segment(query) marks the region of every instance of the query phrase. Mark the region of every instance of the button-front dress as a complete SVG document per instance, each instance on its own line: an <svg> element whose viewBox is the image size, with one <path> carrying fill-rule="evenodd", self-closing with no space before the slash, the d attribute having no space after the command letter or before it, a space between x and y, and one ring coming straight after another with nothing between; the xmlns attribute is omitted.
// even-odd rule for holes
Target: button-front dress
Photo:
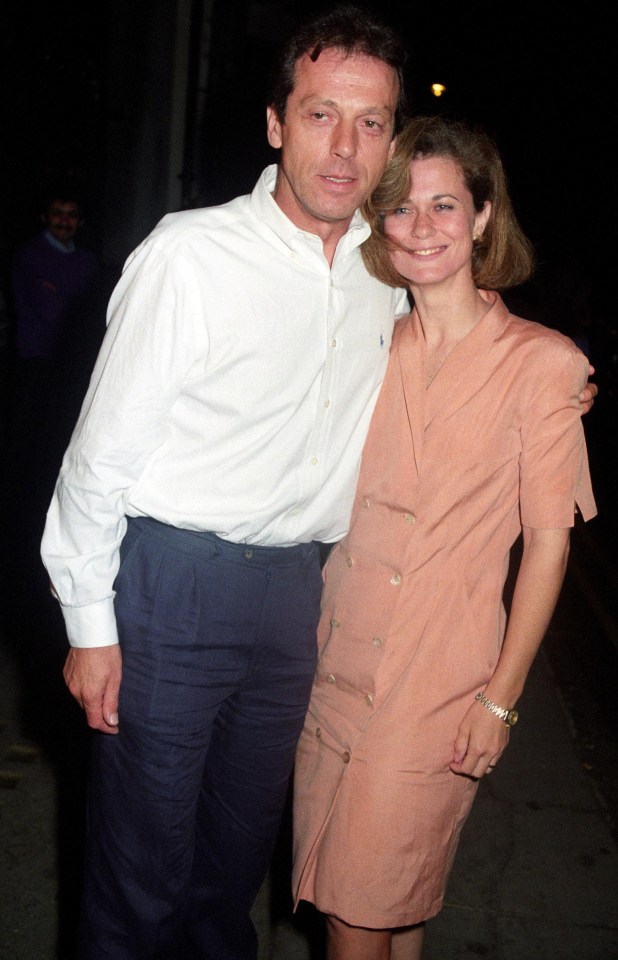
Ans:
<svg viewBox="0 0 618 960"><path fill-rule="evenodd" d="M417 923L434 916L440 909L461 830L473 802L477 783L448 769L458 726L478 691L484 689L495 668L505 632L506 616L502 598L511 548L523 527L556 528L573 526L577 507L585 521L596 515L578 396L588 377L588 360L569 339L556 331L511 315L498 294L485 292L491 310L453 350L426 389L424 336L416 312L397 322L386 375L366 442L349 535L334 549L327 564L319 640L320 657L307 718L298 748L294 789L294 896L353 925L385 929Z"/></svg>

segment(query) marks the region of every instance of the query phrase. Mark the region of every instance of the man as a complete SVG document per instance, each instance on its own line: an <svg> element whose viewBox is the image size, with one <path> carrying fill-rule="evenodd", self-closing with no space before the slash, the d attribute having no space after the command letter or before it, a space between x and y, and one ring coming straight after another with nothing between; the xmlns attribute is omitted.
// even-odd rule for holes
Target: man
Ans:
<svg viewBox="0 0 618 960"><path fill-rule="evenodd" d="M48 515L42 555L63 610L71 646L64 677L97 734L94 738L81 944L82 958L249 958L256 955L256 936L248 913L267 872L314 672L321 580L317 541L333 541L345 534L365 432L385 368L394 316L406 308L406 297L367 276L358 249L369 230L356 210L377 183L391 152L401 97L401 49L392 33L355 8L341 8L303 29L287 46L267 116L269 142L281 151L281 164L265 170L253 193L221 207L167 216L133 254L111 298L107 333Z"/></svg>
<svg viewBox="0 0 618 960"><path fill-rule="evenodd" d="M248 914L269 866L315 666L315 632L322 589L317 541L334 542L347 530L360 454L386 364L394 316L406 309L405 293L378 284L364 271L359 246L369 233L357 209L376 185L391 153L402 98L400 46L391 32L355 7L341 7L312 22L293 37L284 52L267 116L268 141L281 151L280 165L266 168L252 194L220 207L166 216L130 258L110 302L108 331L50 508L42 554L64 612L71 647L64 678L95 732L80 957L248 960L256 955L256 936Z"/></svg>
<svg viewBox="0 0 618 960"><path fill-rule="evenodd" d="M44 198L40 215L43 229L38 235L18 249L13 260L11 274L11 285L16 317L16 350L19 357L25 360L38 359L46 360L54 357L64 329L100 276L100 266L96 255L91 251L77 247L75 241L76 234L83 221L80 209L80 200L77 188L70 183L53 185Z"/></svg>
<svg viewBox="0 0 618 960"><path fill-rule="evenodd" d="M17 249L11 265L12 318L14 325L10 427L11 462L19 465L18 474L9 476L14 488L9 526L16 531L15 544L31 562L37 559L46 510L62 456L87 386L94 357L84 352L84 344L91 343L98 349L104 332L104 314L97 311L102 272L98 257L91 251L76 245L76 235L83 221L79 187L70 180L51 183L41 201L40 219L44 229Z"/></svg>

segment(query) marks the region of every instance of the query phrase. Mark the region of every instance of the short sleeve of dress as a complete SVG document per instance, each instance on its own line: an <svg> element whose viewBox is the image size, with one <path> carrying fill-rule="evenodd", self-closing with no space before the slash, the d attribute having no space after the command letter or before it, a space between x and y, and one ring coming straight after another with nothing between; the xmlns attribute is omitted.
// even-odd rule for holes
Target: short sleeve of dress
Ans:
<svg viewBox="0 0 618 960"><path fill-rule="evenodd" d="M592 488L585 437L578 397L588 378L588 360L576 346L560 335L543 339L530 363L527 401L522 427L522 450L520 462L520 507L522 524L535 528L573 527L577 508L586 522L597 514Z"/></svg>

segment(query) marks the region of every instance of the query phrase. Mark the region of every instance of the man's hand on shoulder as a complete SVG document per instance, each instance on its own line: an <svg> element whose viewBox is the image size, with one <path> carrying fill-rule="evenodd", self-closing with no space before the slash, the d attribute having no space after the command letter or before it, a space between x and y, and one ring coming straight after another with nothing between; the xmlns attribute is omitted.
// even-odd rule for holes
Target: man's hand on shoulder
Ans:
<svg viewBox="0 0 618 960"><path fill-rule="evenodd" d="M585 388L579 396L579 399L582 405L582 415L587 414L591 409L594 403L594 399L598 393L598 385L588 380ZM589 366L589 377L593 375L595 371L593 366Z"/></svg>
<svg viewBox="0 0 618 960"><path fill-rule="evenodd" d="M118 702L122 668L121 650L117 643L110 646L86 648L71 647L63 671L65 683L75 699L85 711L88 724L91 728L112 734L118 734Z"/></svg>

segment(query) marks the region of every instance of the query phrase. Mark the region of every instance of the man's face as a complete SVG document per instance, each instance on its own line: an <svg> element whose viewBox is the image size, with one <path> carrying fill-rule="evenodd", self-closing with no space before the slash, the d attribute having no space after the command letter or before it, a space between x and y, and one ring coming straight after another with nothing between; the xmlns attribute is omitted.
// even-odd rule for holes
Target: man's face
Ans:
<svg viewBox="0 0 618 960"><path fill-rule="evenodd" d="M362 55L348 55L337 49L325 49L314 63L307 54L300 58L295 67L296 82L287 102L285 122L281 121L272 107L267 110L268 138L271 146L282 149L274 197L283 212L300 228L323 237L334 225L344 233L354 212L370 194L377 184L394 146L393 129L399 86L396 70L382 61Z"/></svg>
<svg viewBox="0 0 618 960"><path fill-rule="evenodd" d="M49 206L41 219L54 238L66 246L72 240L80 223L79 207L78 202L55 200Z"/></svg>

